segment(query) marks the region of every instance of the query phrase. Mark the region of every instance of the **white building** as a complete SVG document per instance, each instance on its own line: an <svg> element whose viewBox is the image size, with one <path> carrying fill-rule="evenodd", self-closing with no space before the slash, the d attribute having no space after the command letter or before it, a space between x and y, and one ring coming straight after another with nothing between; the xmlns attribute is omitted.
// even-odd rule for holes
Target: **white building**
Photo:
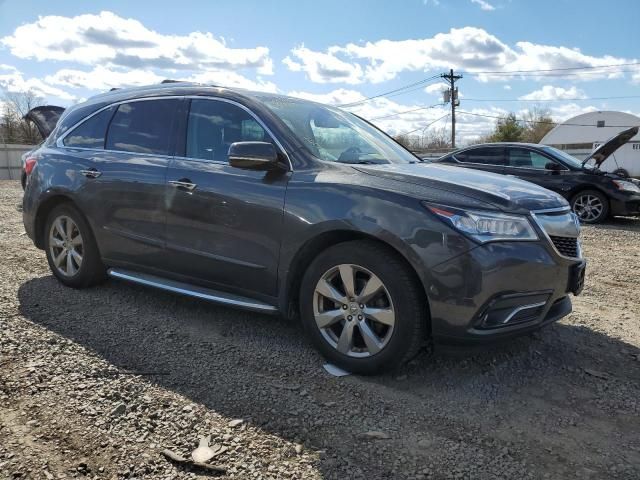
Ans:
<svg viewBox="0 0 640 480"><path fill-rule="evenodd" d="M623 130L635 126L640 126L640 117L628 113L613 111L604 111L600 112L590 112L576 116L553 128L540 142L566 151L579 159L585 159L591 151L602 143ZM635 177L640 177L640 133L628 143L623 146L604 162L601 168L606 171L614 172L622 169L625 174Z"/></svg>

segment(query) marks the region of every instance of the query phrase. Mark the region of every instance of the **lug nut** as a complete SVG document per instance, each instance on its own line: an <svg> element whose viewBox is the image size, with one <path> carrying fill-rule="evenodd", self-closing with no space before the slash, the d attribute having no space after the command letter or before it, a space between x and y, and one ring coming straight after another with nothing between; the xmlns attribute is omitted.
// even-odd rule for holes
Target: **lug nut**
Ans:
<svg viewBox="0 0 640 480"><path fill-rule="evenodd" d="M364 304L360 304L359 307L360 309L364 309L365 308Z"/></svg>
<svg viewBox="0 0 640 480"><path fill-rule="evenodd" d="M343 305L342 308L342 309L346 310L348 308L347 305Z"/></svg>
<svg viewBox="0 0 640 480"><path fill-rule="evenodd" d="M362 315L358 315L358 320L363 320L363 316Z"/></svg>
<svg viewBox="0 0 640 480"><path fill-rule="evenodd" d="M353 318L350 314L347 318L350 322Z"/></svg>

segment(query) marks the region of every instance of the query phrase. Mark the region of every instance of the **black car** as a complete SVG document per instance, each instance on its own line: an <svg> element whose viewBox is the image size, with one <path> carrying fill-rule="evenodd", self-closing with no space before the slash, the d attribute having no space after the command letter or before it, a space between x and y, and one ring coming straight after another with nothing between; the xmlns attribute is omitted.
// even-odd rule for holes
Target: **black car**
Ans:
<svg viewBox="0 0 640 480"><path fill-rule="evenodd" d="M556 148L538 144L516 143L493 143L476 145L450 153L433 161L496 173L511 175L544 187L560 194L569 201L573 210L583 223L599 223L611 216L640 216L640 181L601 171L599 167L607 157L637 134L639 127L633 127L622 132L603 144L583 161L579 161L574 157Z"/></svg>
<svg viewBox="0 0 640 480"><path fill-rule="evenodd" d="M571 312L570 294L581 293L585 266L579 243L579 224L564 197L514 178L434 164L426 165L378 129L346 111L286 96L177 83L110 92L93 98L40 123L47 140L33 153L23 201L24 226L35 245L45 251L52 273L65 285L79 289L101 282L108 276L249 310L300 318L314 344L329 360L349 370L368 373L392 367L413 356L426 341L485 341L522 334L552 323Z"/></svg>

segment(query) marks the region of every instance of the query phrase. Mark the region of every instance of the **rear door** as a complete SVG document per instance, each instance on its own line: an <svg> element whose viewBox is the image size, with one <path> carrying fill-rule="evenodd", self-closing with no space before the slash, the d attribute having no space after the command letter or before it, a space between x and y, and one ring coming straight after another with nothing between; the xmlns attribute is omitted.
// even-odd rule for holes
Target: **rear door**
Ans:
<svg viewBox="0 0 640 480"><path fill-rule="evenodd" d="M71 132L62 140L66 147L86 160L80 174L86 178L83 188L79 192L81 205L85 208L93 225L102 255L113 264L128 264L153 268L162 268L164 259L165 198L166 176L174 146L176 120L182 100L158 98L125 102L108 108L90 118L84 130L82 125Z"/></svg>
<svg viewBox="0 0 640 480"><path fill-rule="evenodd" d="M571 175L571 171L553 159L535 150L522 147L507 147L505 150L507 162L505 169L505 173L523 179L559 193L565 193L567 189L567 175ZM548 163L556 164L555 170L546 167Z"/></svg>
<svg viewBox="0 0 640 480"><path fill-rule="evenodd" d="M451 156L456 164L469 168L502 174L504 170L505 161L504 156L504 148L501 146L484 146L482 147L472 148L455 153Z"/></svg>
<svg viewBox="0 0 640 480"><path fill-rule="evenodd" d="M197 282L236 291L272 296L276 295L277 268L282 230L283 212L286 188L290 173L288 168L269 172L238 169L229 165L227 155L230 143L241 141L266 141L273 142L285 163L286 159L259 119L242 106L234 102L209 97L191 100L182 155L174 159L168 171L167 179L170 185L166 192L167 217L166 238L171 271L189 277Z"/></svg>

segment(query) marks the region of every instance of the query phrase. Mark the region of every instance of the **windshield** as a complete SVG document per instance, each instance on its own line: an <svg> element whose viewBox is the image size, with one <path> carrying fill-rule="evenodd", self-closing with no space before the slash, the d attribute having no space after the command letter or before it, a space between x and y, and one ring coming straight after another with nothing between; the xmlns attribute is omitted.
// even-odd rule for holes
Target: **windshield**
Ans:
<svg viewBox="0 0 640 480"><path fill-rule="evenodd" d="M320 159L326 161L354 164L416 163L418 159L379 130L352 114L341 110L302 100L275 96L261 98L265 105L287 125L311 154Z"/></svg>
<svg viewBox="0 0 640 480"><path fill-rule="evenodd" d="M543 150L557 157L558 157L566 163L576 168L582 168L582 162L571 155L563 151L553 147L547 146L543 146Z"/></svg>

